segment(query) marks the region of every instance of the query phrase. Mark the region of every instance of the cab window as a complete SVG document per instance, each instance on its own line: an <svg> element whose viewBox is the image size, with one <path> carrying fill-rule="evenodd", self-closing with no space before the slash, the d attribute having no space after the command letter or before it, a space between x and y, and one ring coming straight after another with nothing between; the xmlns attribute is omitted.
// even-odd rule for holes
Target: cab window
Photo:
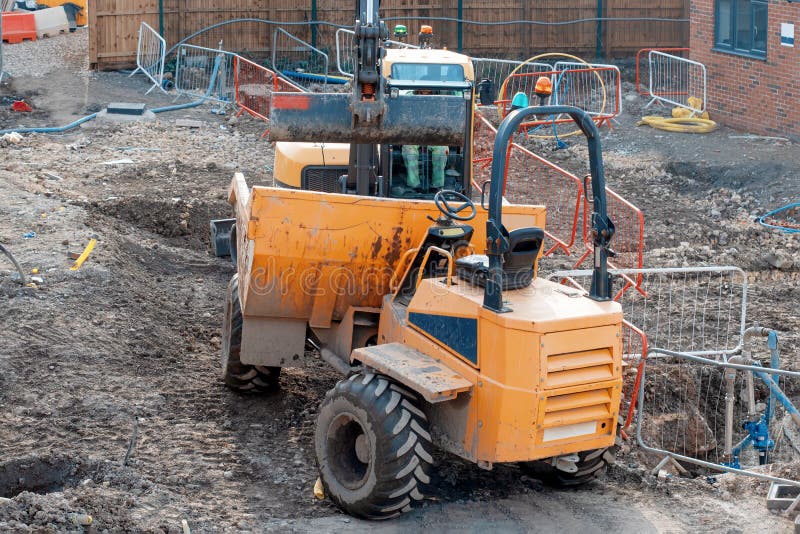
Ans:
<svg viewBox="0 0 800 534"><path fill-rule="evenodd" d="M422 64L406 63L396 63L392 65L392 78L396 80L417 80L436 81L459 82L464 81L464 71L461 65Z"/></svg>

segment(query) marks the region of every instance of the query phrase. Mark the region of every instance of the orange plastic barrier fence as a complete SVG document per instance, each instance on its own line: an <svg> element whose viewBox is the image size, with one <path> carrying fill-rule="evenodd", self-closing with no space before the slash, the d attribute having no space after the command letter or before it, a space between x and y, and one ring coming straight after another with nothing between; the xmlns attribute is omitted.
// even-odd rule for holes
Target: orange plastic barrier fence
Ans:
<svg viewBox="0 0 800 534"><path fill-rule="evenodd" d="M689 52L690 48L645 48L639 50L636 55L636 64L635 87L637 93L644 96L649 94L648 84L649 78L649 62L648 55L650 51L656 51L668 53L674 55L683 56Z"/></svg>
<svg viewBox="0 0 800 534"><path fill-rule="evenodd" d="M2 40L10 44L16 44L26 40L37 40L37 35L34 13L2 13Z"/></svg>
<svg viewBox="0 0 800 534"><path fill-rule="evenodd" d="M646 334L641 330L626 320L623 320L622 334L623 338L623 384L620 414L625 414L625 419L621 426L624 431L631 425L636 407L640 384L648 348L648 342Z"/></svg>
<svg viewBox="0 0 800 534"><path fill-rule="evenodd" d="M237 55L234 59L235 102L240 108L239 115L246 111L252 116L268 122L269 117L271 97L273 92L304 92L301 88L275 75L274 71ZM270 130L266 130L262 137L267 135Z"/></svg>

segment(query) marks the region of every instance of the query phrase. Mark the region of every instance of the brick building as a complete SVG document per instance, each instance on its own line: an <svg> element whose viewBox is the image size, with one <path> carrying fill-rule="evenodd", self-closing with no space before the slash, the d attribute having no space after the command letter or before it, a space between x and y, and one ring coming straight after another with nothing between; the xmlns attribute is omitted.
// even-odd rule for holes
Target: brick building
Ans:
<svg viewBox="0 0 800 534"><path fill-rule="evenodd" d="M690 11L690 58L707 66L707 107L713 119L723 124L758 134L800 138L800 44L794 41L795 28L800 31L800 0L692 0Z"/></svg>

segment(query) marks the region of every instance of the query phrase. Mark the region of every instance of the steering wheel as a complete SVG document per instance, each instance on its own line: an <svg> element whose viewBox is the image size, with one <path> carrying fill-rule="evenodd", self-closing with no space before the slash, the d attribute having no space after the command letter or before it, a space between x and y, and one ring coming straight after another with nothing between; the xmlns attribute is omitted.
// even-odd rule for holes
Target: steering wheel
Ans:
<svg viewBox="0 0 800 534"><path fill-rule="evenodd" d="M473 219L477 213L476 207L472 200L463 194L452 190L439 190L434 197L434 202L438 210L444 215L449 218L460 221L468 221ZM471 208L471 213L465 216L458 214L467 209ZM463 203L455 207L451 206L450 202L459 201Z"/></svg>

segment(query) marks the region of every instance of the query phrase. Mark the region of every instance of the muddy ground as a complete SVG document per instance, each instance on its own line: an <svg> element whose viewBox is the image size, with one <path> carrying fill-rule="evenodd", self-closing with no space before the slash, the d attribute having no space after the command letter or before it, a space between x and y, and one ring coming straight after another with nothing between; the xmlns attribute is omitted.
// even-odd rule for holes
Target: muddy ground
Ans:
<svg viewBox="0 0 800 534"><path fill-rule="evenodd" d="M20 288L5 257L0 261L0 498L0 532L82 532L71 514L91 514L96 532L180 532L183 519L194 532L263 531L461 531L716 532L791 531L791 522L765 509L766 485L727 476L658 479L646 473L656 460L626 441L607 477L578 490L552 490L506 465L489 472L440 454L432 498L421 508L391 523L368 524L344 516L327 501L316 501L311 491L316 477L311 441L318 402L338 377L323 364L284 372L281 393L265 397L240 396L224 388L220 379L220 329L224 289L233 272L230 262L210 256L207 219L229 215L225 191L235 169L244 173L251 185L271 183L272 149L260 136L263 125L250 119L214 115L205 107L158 116L153 123L93 123L59 136L26 135L20 143L2 143L0 154L0 239L29 273L38 268L36 287ZM800 151L792 142L736 138L747 133L724 128L705 136L667 133L635 126L646 102L627 86L622 116L603 136L608 184L643 210L646 222L646 267L728 263L747 270L750 286L748 321L780 330L783 366L798 368L800 247L796 236L765 230L753 218L798 198ZM87 72L85 32L72 35L6 47L7 66L15 80L0 90L0 98L24 96L37 111L25 117L0 109L0 127L60 125L115 101L146 102L152 108L172 100L159 94L143 95L148 86L140 76ZM530 143L539 153L581 176L585 171L585 151L578 142L556 152L550 143ZM80 252L93 237L98 245L81 269L72 272L70 254ZM180 117L203 121L201 129L176 126ZM569 266L570 258L559 257L543 268ZM780 472L791 477L793 466L778 466Z"/></svg>

